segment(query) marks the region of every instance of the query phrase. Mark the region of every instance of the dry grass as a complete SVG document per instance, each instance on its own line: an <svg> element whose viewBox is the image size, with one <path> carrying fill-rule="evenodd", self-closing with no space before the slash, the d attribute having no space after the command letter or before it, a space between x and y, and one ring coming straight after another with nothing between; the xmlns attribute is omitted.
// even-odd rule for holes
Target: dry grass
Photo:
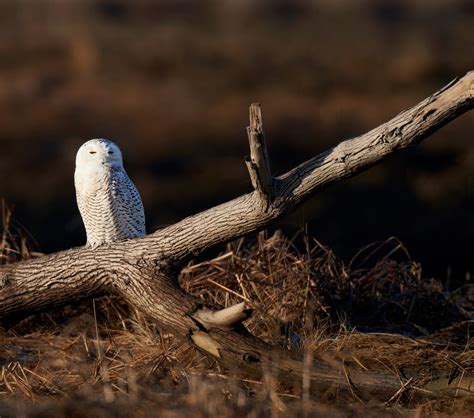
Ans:
<svg viewBox="0 0 474 418"><path fill-rule="evenodd" d="M465 317L467 296L463 299L459 290L455 299L445 292L439 282L422 280L420 266L410 260L404 247L393 239L383 244L370 246L359 253L349 265L344 265L330 250L315 240L303 239L305 251L297 251L296 239L290 240L277 233L269 237L261 233L254 242L239 240L228 245L224 252L212 260L188 265L180 277L183 288L206 301L229 305L244 299L255 305L255 313L247 325L252 333L272 343L322 353L331 358L366 369L385 369L400 376L400 390L384 404L344 398L301 396L276 384L270 372L261 382L242 380L227 374L216 364L166 333L115 297L105 297L26 318L9 327L2 327L0 337L0 416L183 416L330 416L470 416L474 410L474 405L466 389L474 364L468 321L460 322ZM436 401L418 403L406 399L405 392L414 384L402 374L416 364L425 370L444 369L446 378L458 382L457 388ZM2 251L4 263L31 256L26 241L5 228L12 225L10 212L5 209ZM403 331L405 335L387 333L396 329ZM360 327L373 332L363 333L356 331Z"/></svg>
<svg viewBox="0 0 474 418"><path fill-rule="evenodd" d="M0 199L1 223L0 258L0 265L18 261L41 255L41 253L32 250L31 239L28 238L26 230L13 221L12 215L13 213L13 206L9 206L4 199Z"/></svg>

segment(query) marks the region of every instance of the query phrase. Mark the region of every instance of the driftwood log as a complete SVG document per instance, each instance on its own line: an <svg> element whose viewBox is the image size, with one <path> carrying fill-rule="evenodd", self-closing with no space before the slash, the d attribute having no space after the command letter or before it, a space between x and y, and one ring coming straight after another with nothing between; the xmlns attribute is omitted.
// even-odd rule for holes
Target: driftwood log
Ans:
<svg viewBox="0 0 474 418"><path fill-rule="evenodd" d="M375 396L387 400L404 387L398 376L385 372L370 372L347 367L334 361L326 361L315 352L312 365L304 367L301 354L270 346L249 334L240 323L252 312L247 305L241 304L225 309L205 306L178 286L176 277L184 263L208 249L262 229L294 209L321 188L356 174L380 161L394 152L415 145L432 133L474 106L474 70L453 81L409 110L405 110L386 123L360 136L343 142L276 178L272 178L265 142L259 105L251 105L248 133L251 154L246 160L254 191L195 215L141 238L92 249L78 248L0 267L0 319L27 314L107 293L119 294L130 304L142 311L167 331L219 362L223 367L239 375L261 377L263 369L270 370L281 380L297 386L304 380L316 391L332 388L363 397ZM434 395L428 388L434 379L440 379L433 371L422 372L410 377L410 391ZM463 382L472 381L472 377L464 376ZM457 388L455 381L445 388Z"/></svg>

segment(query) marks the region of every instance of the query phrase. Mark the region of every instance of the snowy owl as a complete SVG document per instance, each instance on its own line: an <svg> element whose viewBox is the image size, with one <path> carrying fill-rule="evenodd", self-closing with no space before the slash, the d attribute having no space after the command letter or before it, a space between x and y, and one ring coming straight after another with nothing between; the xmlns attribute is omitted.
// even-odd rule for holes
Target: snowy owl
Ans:
<svg viewBox="0 0 474 418"><path fill-rule="evenodd" d="M87 245L94 247L115 241L145 236L145 221L143 205L139 193L124 169L121 151L115 143L106 139L93 139L84 143L79 149L76 156L76 164L74 178L78 207L85 226L87 237Z"/></svg>

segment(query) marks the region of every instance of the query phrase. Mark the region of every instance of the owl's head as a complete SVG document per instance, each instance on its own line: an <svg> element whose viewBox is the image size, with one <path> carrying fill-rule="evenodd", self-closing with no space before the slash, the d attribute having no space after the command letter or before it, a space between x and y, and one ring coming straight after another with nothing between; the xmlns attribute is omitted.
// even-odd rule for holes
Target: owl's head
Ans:
<svg viewBox="0 0 474 418"><path fill-rule="evenodd" d="M113 142L107 139L93 139L84 143L79 149L76 156L76 167L88 167L92 168L94 167L98 168L102 166L118 169L123 169L123 161L121 152L118 146Z"/></svg>

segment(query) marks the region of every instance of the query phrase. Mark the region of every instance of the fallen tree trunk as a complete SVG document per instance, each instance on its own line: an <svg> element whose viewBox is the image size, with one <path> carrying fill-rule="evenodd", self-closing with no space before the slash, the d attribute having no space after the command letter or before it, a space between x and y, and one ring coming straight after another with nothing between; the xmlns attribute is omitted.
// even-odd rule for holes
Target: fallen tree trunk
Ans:
<svg viewBox="0 0 474 418"><path fill-rule="evenodd" d="M357 397L363 394L388 399L401 388L399 377L394 374L349 370L343 365L316 359L311 369L306 371L297 355L268 345L250 335L239 323L251 312L245 304L219 311L217 307L203 307L201 302L179 288L175 279L180 267L189 259L212 247L252 233L267 226L295 208L321 188L361 172L396 151L413 145L474 106L474 72L469 72L463 78L455 80L414 107L401 113L388 122L361 136L345 141L277 178L272 178L263 133L259 105L251 105L249 135L251 155L246 161L254 188L253 192L185 219L173 225L141 238L92 249L88 248L77 248L14 264L3 266L0 270L0 319L21 313L30 313L110 292L116 293L158 322L162 327L237 373L260 377L265 364L285 382L300 383L304 374L309 375L314 387L320 390L333 387L343 389ZM422 389L429 374L433 378L438 376L418 371L416 382ZM415 387L411 377L411 387Z"/></svg>

